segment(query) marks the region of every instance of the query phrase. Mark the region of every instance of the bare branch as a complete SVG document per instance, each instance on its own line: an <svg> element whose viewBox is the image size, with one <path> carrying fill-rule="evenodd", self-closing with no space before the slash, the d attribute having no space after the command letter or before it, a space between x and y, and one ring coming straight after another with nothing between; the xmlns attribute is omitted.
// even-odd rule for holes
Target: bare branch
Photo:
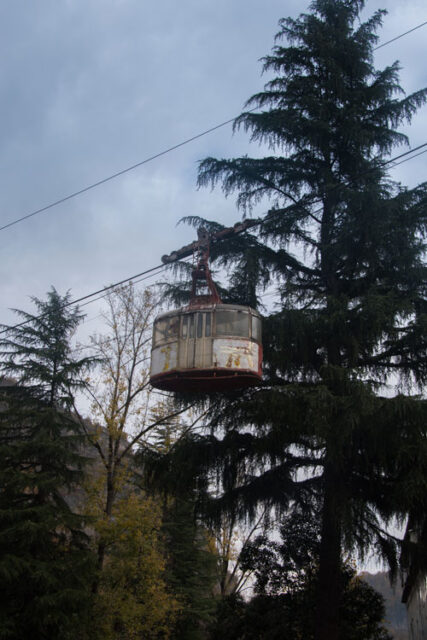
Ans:
<svg viewBox="0 0 427 640"><path fill-rule="evenodd" d="M135 436L132 439L127 446L122 452L118 458L119 462L126 454L144 435L158 426L179 415L190 409L196 405L192 404L164 417L160 418L143 429Z"/></svg>

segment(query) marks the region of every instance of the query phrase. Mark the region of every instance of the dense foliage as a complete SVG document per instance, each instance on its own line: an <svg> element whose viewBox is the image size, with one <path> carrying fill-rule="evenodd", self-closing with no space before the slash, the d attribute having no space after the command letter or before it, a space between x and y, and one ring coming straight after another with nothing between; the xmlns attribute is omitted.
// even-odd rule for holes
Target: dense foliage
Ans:
<svg viewBox="0 0 427 640"><path fill-rule="evenodd" d="M274 595L259 594L247 602L236 596L228 597L218 604L217 621L212 627L212 640L219 638L226 640L280 640L284 638L311 640L315 637L313 614L316 598L315 594L316 588L315 582L308 582L300 590ZM346 640L392 640L383 625L384 613L383 598L361 579L356 577L355 572L348 568L342 573L343 595L340 610L340 636Z"/></svg>
<svg viewBox="0 0 427 640"><path fill-rule="evenodd" d="M248 603L237 597L230 597L219 603L216 622L212 629L212 637L242 639L259 638L303 638L307 640L314 638L316 622L315 614L320 542L320 522L301 512L295 512L283 519L279 534L272 539L265 535L258 536L247 545L243 552L241 562L247 569L251 569L255 578L255 596ZM390 640L384 625L384 601L381 595L359 577L349 563L343 563L340 572L343 597L340 604L339 627L340 637L349 640Z"/></svg>

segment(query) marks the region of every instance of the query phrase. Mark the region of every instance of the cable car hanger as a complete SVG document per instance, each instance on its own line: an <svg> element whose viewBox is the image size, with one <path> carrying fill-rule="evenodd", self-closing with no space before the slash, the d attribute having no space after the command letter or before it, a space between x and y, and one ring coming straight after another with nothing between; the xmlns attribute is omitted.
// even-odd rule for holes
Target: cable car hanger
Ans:
<svg viewBox="0 0 427 640"><path fill-rule="evenodd" d="M244 231L254 226L258 226L261 220L255 219L253 220L247 220L240 222L238 222L231 227L225 228L217 232L210 233L201 226L198 230L198 240L197 240L174 251L168 255L164 255L160 258L163 264L168 264L192 255L199 249L200 243L200 232L202 232L206 235L205 242L208 242L208 247L230 236L242 233ZM209 248L208 250L208 258L209 256Z"/></svg>

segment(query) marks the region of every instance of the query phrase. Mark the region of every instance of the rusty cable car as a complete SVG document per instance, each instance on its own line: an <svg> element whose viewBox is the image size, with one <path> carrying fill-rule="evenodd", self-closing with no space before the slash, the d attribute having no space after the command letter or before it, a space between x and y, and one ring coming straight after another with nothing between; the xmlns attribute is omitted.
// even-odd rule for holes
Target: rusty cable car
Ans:
<svg viewBox="0 0 427 640"><path fill-rule="evenodd" d="M196 262L192 272L192 289L188 306L161 314L154 320L151 356L150 381L155 388L169 391L188 392L209 392L224 391L258 385L262 378L261 318L259 313L251 307L222 303L209 271L209 234L201 228L198 232L198 241L168 256L162 257L163 262L171 262L195 250ZM240 232L242 225L236 225L225 232ZM202 295L198 292L201 287L206 291ZM223 230L216 237L225 235Z"/></svg>

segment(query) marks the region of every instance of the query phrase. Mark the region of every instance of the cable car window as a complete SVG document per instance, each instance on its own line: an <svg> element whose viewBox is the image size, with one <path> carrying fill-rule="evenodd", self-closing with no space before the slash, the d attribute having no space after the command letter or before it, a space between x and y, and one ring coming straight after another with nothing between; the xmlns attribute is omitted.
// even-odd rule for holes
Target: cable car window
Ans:
<svg viewBox="0 0 427 640"><path fill-rule="evenodd" d="M192 315L189 315L189 338L194 338L194 314L190 314Z"/></svg>
<svg viewBox="0 0 427 640"><path fill-rule="evenodd" d="M167 331L167 339L177 339L179 335L179 318L180 317L177 316L169 318L169 319Z"/></svg>
<svg viewBox="0 0 427 640"><path fill-rule="evenodd" d="M261 320L259 317L255 316L252 315L252 338L258 342L261 342Z"/></svg>
<svg viewBox="0 0 427 640"><path fill-rule="evenodd" d="M155 325L154 340L155 344L173 339L177 339L179 334L179 317L172 317L161 320L158 320Z"/></svg>
<svg viewBox="0 0 427 640"><path fill-rule="evenodd" d="M159 320L155 322L154 329L154 344L157 344L163 340L165 335L166 329L166 321L162 320Z"/></svg>
<svg viewBox="0 0 427 640"><path fill-rule="evenodd" d="M230 336L249 337L249 314L241 311L222 311L216 310L216 336Z"/></svg>
<svg viewBox="0 0 427 640"><path fill-rule="evenodd" d="M186 315L184 315L182 319L182 326L181 335L183 339L187 338L188 332L188 316Z"/></svg>
<svg viewBox="0 0 427 640"><path fill-rule="evenodd" d="M203 335L203 315L205 314L199 313L197 315L197 338L201 338Z"/></svg>
<svg viewBox="0 0 427 640"><path fill-rule="evenodd" d="M206 313L205 316L205 335L206 337L210 337L211 335L211 313Z"/></svg>

